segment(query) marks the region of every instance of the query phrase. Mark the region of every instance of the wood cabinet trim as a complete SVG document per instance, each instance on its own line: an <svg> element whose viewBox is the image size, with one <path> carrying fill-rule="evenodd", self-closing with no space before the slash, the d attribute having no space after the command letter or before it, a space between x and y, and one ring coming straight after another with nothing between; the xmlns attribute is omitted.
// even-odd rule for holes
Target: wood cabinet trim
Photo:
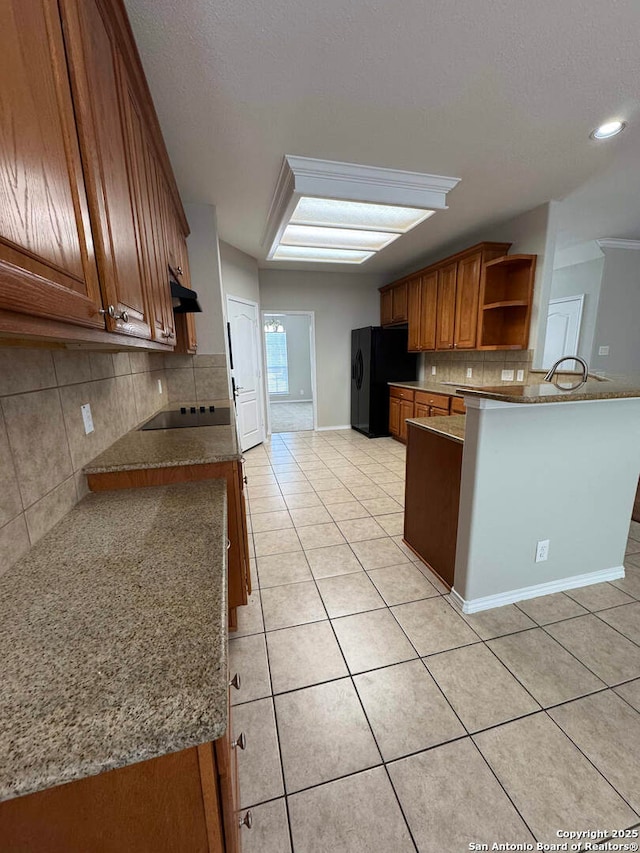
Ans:
<svg viewBox="0 0 640 853"><path fill-rule="evenodd" d="M474 245L410 273L379 288L379 292L382 293L417 276L423 276L451 263L456 262L463 259L467 256L480 251L484 253L489 252L494 253L493 257L499 257L507 254L512 243L507 243L487 241L483 241ZM486 261L483 256L483 263Z"/></svg>

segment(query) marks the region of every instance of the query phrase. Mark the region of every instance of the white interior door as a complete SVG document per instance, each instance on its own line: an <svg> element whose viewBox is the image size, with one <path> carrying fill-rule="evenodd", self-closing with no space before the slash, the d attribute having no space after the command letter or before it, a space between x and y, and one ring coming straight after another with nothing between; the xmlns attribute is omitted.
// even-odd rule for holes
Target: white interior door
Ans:
<svg viewBox="0 0 640 853"><path fill-rule="evenodd" d="M577 355L584 298L584 294L577 296L550 300L548 311L543 362L543 368L549 368L560 358L567 355ZM567 363L566 367L571 369L571 363Z"/></svg>
<svg viewBox="0 0 640 853"><path fill-rule="evenodd" d="M261 395L261 365L259 327L259 309L256 303L230 296L227 299L227 320L229 324L232 367L232 375L235 387L236 414L240 447L244 451L264 441Z"/></svg>

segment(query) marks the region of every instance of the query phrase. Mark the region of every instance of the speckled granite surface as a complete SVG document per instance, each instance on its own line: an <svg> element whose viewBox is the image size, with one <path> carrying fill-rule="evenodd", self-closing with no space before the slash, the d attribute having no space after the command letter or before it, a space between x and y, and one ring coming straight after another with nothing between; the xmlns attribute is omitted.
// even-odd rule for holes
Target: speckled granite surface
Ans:
<svg viewBox="0 0 640 853"><path fill-rule="evenodd" d="M459 390L460 388L475 387L473 386L467 386L438 382L434 381L432 382L416 380L417 381L397 382L389 382L388 385L406 388L414 390L420 390L429 393L437 393L452 396L462 396Z"/></svg>
<svg viewBox="0 0 640 853"><path fill-rule="evenodd" d="M417 418L407 419L407 424L412 424L423 429L440 434L452 440L462 443L464 442L466 418L466 415L454 415L450 416L439 416L423 418Z"/></svg>
<svg viewBox="0 0 640 853"><path fill-rule="evenodd" d="M222 479L89 495L0 579L0 800L8 799L216 739L227 729L226 485Z"/></svg>
<svg viewBox="0 0 640 853"><path fill-rule="evenodd" d="M85 474L188 465L206 464L236 460L240 458L235 426L233 422L226 426L217 426L145 431L133 430L122 437L84 467ZM209 405L210 403L184 401L170 403L162 411L174 410L189 405ZM210 401L217 406L228 406L233 405L226 401Z"/></svg>
<svg viewBox="0 0 640 853"><path fill-rule="evenodd" d="M541 384L486 387L474 389L464 387L463 392L465 396L492 399L505 402L529 404L534 403L546 403L633 398L640 398L640 380L630 380L592 382L583 385L575 390L548 382Z"/></svg>

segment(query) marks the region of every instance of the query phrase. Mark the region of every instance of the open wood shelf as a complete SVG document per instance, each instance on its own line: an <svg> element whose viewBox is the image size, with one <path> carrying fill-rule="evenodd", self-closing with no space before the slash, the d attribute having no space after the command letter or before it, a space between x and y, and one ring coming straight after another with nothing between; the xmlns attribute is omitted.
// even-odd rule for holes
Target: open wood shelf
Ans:
<svg viewBox="0 0 640 853"><path fill-rule="evenodd" d="M517 307L526 307L528 304L528 302L524 300L507 300L503 301L487 304L482 306L482 310L493 310L502 308Z"/></svg>
<svg viewBox="0 0 640 853"><path fill-rule="evenodd" d="M481 286L478 326L478 348L489 350L506 350L527 349L528 343L531 309L536 260L536 256L519 254L499 258L488 262L484 265Z"/></svg>

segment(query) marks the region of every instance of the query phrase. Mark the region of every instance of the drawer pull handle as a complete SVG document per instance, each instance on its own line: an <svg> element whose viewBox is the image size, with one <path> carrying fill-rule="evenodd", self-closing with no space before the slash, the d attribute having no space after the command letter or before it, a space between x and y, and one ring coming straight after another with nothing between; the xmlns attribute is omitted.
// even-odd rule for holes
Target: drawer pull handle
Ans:
<svg viewBox="0 0 640 853"><path fill-rule="evenodd" d="M241 687L241 678L239 674L240 673L235 673L234 677L229 681L229 686L233 686L235 689L239 690Z"/></svg>
<svg viewBox="0 0 640 853"><path fill-rule="evenodd" d="M228 552L229 551L231 547L231 543L229 538L227 538L227 544L226 548Z"/></svg>
<svg viewBox="0 0 640 853"><path fill-rule="evenodd" d="M237 739L232 741L231 748L238 748L242 750L246 750L247 741L245 733L241 732Z"/></svg>
<svg viewBox="0 0 640 853"><path fill-rule="evenodd" d="M245 826L248 830L252 828L253 819L251 810L248 810L244 816L239 818L239 826L241 827Z"/></svg>

